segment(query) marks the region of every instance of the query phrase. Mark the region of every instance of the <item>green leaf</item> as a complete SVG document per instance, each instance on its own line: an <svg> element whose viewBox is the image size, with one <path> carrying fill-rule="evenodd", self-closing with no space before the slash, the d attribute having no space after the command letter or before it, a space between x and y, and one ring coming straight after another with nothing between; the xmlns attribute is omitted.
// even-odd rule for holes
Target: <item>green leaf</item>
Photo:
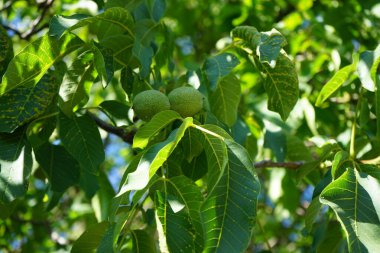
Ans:
<svg viewBox="0 0 380 253"><path fill-rule="evenodd" d="M36 159L43 169L47 175L50 183L52 191L60 192L64 192L67 188L78 183L79 183L80 168L78 162L61 146L51 145L49 142L38 148L35 152Z"/></svg>
<svg viewBox="0 0 380 253"><path fill-rule="evenodd" d="M261 32L260 44L258 46L257 53L261 62L263 63L267 63L272 67L270 68L275 68L276 64L276 60L278 57L282 48L283 47L287 44L286 40L282 35L280 32L275 29L270 30L272 31L265 32Z"/></svg>
<svg viewBox="0 0 380 253"><path fill-rule="evenodd" d="M310 232L312 229L313 224L315 221L317 217L322 206L322 205L319 200L319 198L313 198L311 202L306 211L305 216L305 225L306 229Z"/></svg>
<svg viewBox="0 0 380 253"><path fill-rule="evenodd" d="M156 246L156 242L154 236L150 234L147 230L132 230L131 232L133 239L133 245L132 252L135 253L156 253L157 251Z"/></svg>
<svg viewBox="0 0 380 253"><path fill-rule="evenodd" d="M218 81L222 78L229 74L240 62L236 56L232 54L228 53L223 53L221 54L207 58L203 66L203 70L204 70L210 83L210 86L211 90L215 90L217 87Z"/></svg>
<svg viewBox="0 0 380 253"><path fill-rule="evenodd" d="M202 143L198 140L196 130L192 128L189 128L186 132L184 137L181 142L183 148L183 152L187 161L190 163L193 159L195 157L199 156L203 149Z"/></svg>
<svg viewBox="0 0 380 253"><path fill-rule="evenodd" d="M176 120L179 120L183 118L176 112L171 110L167 110L158 113L155 115L153 117L149 122L139 129L134 137L133 144L133 148L138 148L143 149L148 145L149 139L153 137L157 134L164 128Z"/></svg>
<svg viewBox="0 0 380 253"><path fill-rule="evenodd" d="M341 173L338 174L339 171L344 163L350 160L349 153L345 151L341 150L343 151L339 151L335 154L334 159L332 163L331 173L333 180L337 179L340 175Z"/></svg>
<svg viewBox="0 0 380 253"><path fill-rule="evenodd" d="M88 100L91 87L96 77L96 73L93 60L93 56L90 54L84 54L76 58L65 74L60 88L59 94L61 98L60 105L62 111L67 115L71 115L76 106L84 104Z"/></svg>
<svg viewBox="0 0 380 253"><path fill-rule="evenodd" d="M318 246L317 249L316 253L332 253L343 252L347 252L347 250L341 250L342 247L345 242L343 236L340 225L337 221L336 221L329 222L327 229L324 232L323 239Z"/></svg>
<svg viewBox="0 0 380 253"><path fill-rule="evenodd" d="M88 173L97 174L100 165L105 159L104 147L101 139L99 131L93 120L89 116L85 115L78 117L69 118L62 113L59 113L59 134L62 142L67 151L80 163L82 169L88 172Z"/></svg>
<svg viewBox="0 0 380 253"><path fill-rule="evenodd" d="M180 165L183 175L184 175L193 180L194 182L200 179L207 173L208 169L208 165L207 161L208 161L205 150L198 156L193 158L190 162L184 159Z"/></svg>
<svg viewBox="0 0 380 253"><path fill-rule="evenodd" d="M58 40L53 37L46 35L26 46L20 53L15 56L9 64L8 68L3 77L0 89L0 95L10 91L15 88L23 86L28 87L34 87L37 83L44 75L52 65L61 59L66 55L77 49L83 45L82 41L74 35L67 34Z"/></svg>
<svg viewBox="0 0 380 253"><path fill-rule="evenodd" d="M253 173L253 165L246 150L238 144L228 139L225 140L228 147L228 162L226 167L219 178L217 184L209 193L201 208L201 212L205 235L205 245L204 252L242 252L246 249L251 238L251 233L255 223L256 216L257 200L260 189L260 185L258 179Z"/></svg>
<svg viewBox="0 0 380 253"><path fill-rule="evenodd" d="M152 8L151 13L152 16L155 21L159 21L163 16L165 11L166 5L166 1L164 0L154 0Z"/></svg>
<svg viewBox="0 0 380 253"><path fill-rule="evenodd" d="M365 51L360 54L359 60L357 64L357 72L360 79L363 87L368 90L372 92L376 91L376 83L375 85L376 77L376 72L380 59L380 46L373 51Z"/></svg>
<svg viewBox="0 0 380 253"><path fill-rule="evenodd" d="M109 222L105 221L94 225L90 227L75 241L71 250L72 253L82 253L95 252L107 230L109 226Z"/></svg>
<svg viewBox="0 0 380 253"><path fill-rule="evenodd" d="M158 226L162 226L163 233L165 237L167 246L169 251L167 252L187 252L191 253L194 249L194 241L195 233L190 222L189 218L184 209L177 210L175 209L173 210L174 203L178 205L180 209L182 203L178 203L177 199L165 192L156 191L155 201L156 211L159 223ZM171 206L169 200L173 203ZM160 240L164 240L161 237Z"/></svg>
<svg viewBox="0 0 380 253"><path fill-rule="evenodd" d="M133 49L133 54L139 61L141 65L140 71L140 75L143 79L147 77L148 76L150 72L150 68L152 61L153 56L154 54L153 49L149 46L145 46L137 40L134 44Z"/></svg>
<svg viewBox="0 0 380 253"><path fill-rule="evenodd" d="M24 196L28 187L28 181L32 168L33 161L32 157L30 144L27 142L25 134L25 129L20 128L12 134L0 133L0 203L9 203L15 199Z"/></svg>
<svg viewBox="0 0 380 253"><path fill-rule="evenodd" d="M112 117L114 117L118 119L128 119L128 112L130 108L129 106L124 103L121 102L116 100L105 100L107 101L103 101L99 106L109 113Z"/></svg>
<svg viewBox="0 0 380 253"><path fill-rule="evenodd" d="M259 44L261 39L261 35L255 27L251 26L239 26L235 28L231 31L231 33L232 37L236 40L242 40L243 44L244 45L249 48L254 52L255 52L256 48Z"/></svg>
<svg viewBox="0 0 380 253"><path fill-rule="evenodd" d="M111 49L99 49L97 45L92 45L92 50L94 54L94 62L95 68L98 72L98 76L102 84L103 88L106 88L109 83L113 77L114 73L113 58L113 54Z"/></svg>
<svg viewBox="0 0 380 253"><path fill-rule="evenodd" d="M0 26L0 76L4 76L3 75L9 63L13 57L13 47L12 40L8 37L7 32L3 27L4 26Z"/></svg>
<svg viewBox="0 0 380 253"><path fill-rule="evenodd" d="M268 95L268 109L275 112L279 113L282 119L285 120L287 119L291 111L297 102L299 93L298 86L298 79L295 67L292 61L284 53L280 53L277 59L275 68L271 68L267 63L262 64L258 63L261 67L261 71L266 75L266 79L264 85L266 91Z"/></svg>
<svg viewBox="0 0 380 253"><path fill-rule="evenodd" d="M117 7L113 7L115 8L110 8L98 15L93 17L87 17L75 15L70 17L57 16L53 17L52 22L53 26L50 27L49 33L56 36L60 37L65 32L73 31L77 29L91 24L98 23L104 24L110 29L117 27L133 36L132 29L134 25L133 17L131 15L126 9Z"/></svg>
<svg viewBox="0 0 380 253"><path fill-rule="evenodd" d="M201 252L203 247L203 231L201 223L200 210L201 204L203 200L200 190L195 184L194 182L184 176L179 176L168 179L164 179L158 180L156 184L150 188L154 190L158 188L162 195L166 195L168 214L173 215L170 211L174 211L175 216L181 215L191 222L186 224L186 226L173 226L173 220L170 220L170 217L162 217L162 212L159 213L159 217L163 226L166 237L167 244L171 252L177 252L181 249L177 242L182 239L184 244L190 244L195 246L195 252ZM180 234L188 234L190 229L191 238L189 237L189 241L185 241Z"/></svg>
<svg viewBox="0 0 380 253"><path fill-rule="evenodd" d="M165 141L155 144L144 153L135 171L129 174L126 181L121 188L117 196L119 196L128 191L133 190L139 190L144 188L148 183L150 179L163 164L165 162L176 147L184 135L187 128L193 124L192 118L188 116L183 122L179 128L174 130Z"/></svg>
<svg viewBox="0 0 380 253"><path fill-rule="evenodd" d="M346 232L350 252L376 252L378 249L378 243L380 232L380 223L379 219L380 211L380 204L378 196L380 195L380 182L371 176L363 172L359 172L350 168L337 179L328 185L322 192L320 196L321 203L329 205L334 211L338 217L339 221Z"/></svg>
<svg viewBox="0 0 380 253"><path fill-rule="evenodd" d="M211 105L211 109L217 118L231 127L235 122L237 118L237 111L240 100L240 91L241 93L240 83L239 79L234 75L231 74L219 80L216 90L209 96L209 98Z"/></svg>
<svg viewBox="0 0 380 253"><path fill-rule="evenodd" d="M114 34L116 35L109 36L101 40L100 43L101 46L107 49L111 49L113 54L113 57L115 64L118 64L124 67L130 67L134 68L134 66L132 60L132 51L134 43L134 39L130 36L125 34ZM119 42L122 41L122 43Z"/></svg>
<svg viewBox="0 0 380 253"><path fill-rule="evenodd" d="M20 86L13 89L1 96L0 97L0 132L13 132L18 127L28 122L44 113L52 102L53 98L57 95L60 81L58 77L52 72L48 72L35 86L31 87Z"/></svg>
<svg viewBox="0 0 380 253"><path fill-rule="evenodd" d="M323 103L325 101L337 90L339 89L355 70L356 66L356 63L351 63L353 64L344 67L335 73L333 77L324 85L321 91L318 96L316 103L316 106L321 106Z"/></svg>

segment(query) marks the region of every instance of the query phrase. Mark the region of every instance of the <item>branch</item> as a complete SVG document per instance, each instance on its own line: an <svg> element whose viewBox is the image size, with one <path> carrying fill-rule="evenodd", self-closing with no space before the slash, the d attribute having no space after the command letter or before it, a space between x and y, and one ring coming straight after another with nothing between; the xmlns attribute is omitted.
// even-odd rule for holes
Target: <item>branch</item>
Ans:
<svg viewBox="0 0 380 253"><path fill-rule="evenodd" d="M29 40L31 36L35 34L48 27L50 25L46 24L45 24L41 26L40 25L47 13L50 8L53 4L54 0L46 0L46 1L37 7L41 10L41 14L32 22L31 26L27 31L23 32L22 32L17 29L7 25L3 25L4 28L8 30L12 31L21 39ZM12 5L13 1L10 1L9 4L4 6L0 11L2 11L5 7L8 8Z"/></svg>
<svg viewBox="0 0 380 253"><path fill-rule="evenodd" d="M131 144L133 143L133 139L136 132L135 130L128 131L127 132L125 128L121 127L114 126L102 120L93 114L88 112L87 113L95 122L99 127L107 132L115 135L120 137L124 141L127 143Z"/></svg>
<svg viewBox="0 0 380 253"><path fill-rule="evenodd" d="M266 168L270 167L285 168L289 169L296 170L304 164L306 162L301 161L291 162L276 162L268 160L264 160L256 163L254 163L254 167L257 168Z"/></svg>

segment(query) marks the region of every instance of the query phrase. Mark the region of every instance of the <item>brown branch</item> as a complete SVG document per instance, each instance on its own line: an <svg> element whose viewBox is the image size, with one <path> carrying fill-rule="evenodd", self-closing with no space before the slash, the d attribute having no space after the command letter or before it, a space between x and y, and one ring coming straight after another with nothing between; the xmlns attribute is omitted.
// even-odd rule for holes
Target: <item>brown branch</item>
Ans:
<svg viewBox="0 0 380 253"><path fill-rule="evenodd" d="M264 161L259 161L261 162L254 163L254 167L257 168L268 168L272 167L279 168L285 168L289 169L296 170L304 164L306 162L301 161L291 162L276 162L268 160L262 160Z"/></svg>
<svg viewBox="0 0 380 253"><path fill-rule="evenodd" d="M102 120L93 114L88 112L87 113L95 122L99 127L107 132L115 135L120 137L122 139L127 143L131 144L133 143L133 139L136 132L136 130L127 131L125 128L121 127L114 126Z"/></svg>

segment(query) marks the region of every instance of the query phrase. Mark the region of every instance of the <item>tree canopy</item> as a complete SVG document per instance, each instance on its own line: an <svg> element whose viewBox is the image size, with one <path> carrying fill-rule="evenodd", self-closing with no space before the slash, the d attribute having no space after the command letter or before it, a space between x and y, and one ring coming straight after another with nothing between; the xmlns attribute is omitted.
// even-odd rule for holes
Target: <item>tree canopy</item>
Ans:
<svg viewBox="0 0 380 253"><path fill-rule="evenodd" d="M43 1L3 0L0 7L0 252L244 252L330 252L349 253L378 251L380 232L380 68L380 5L378 1L246 0L175 1L155 0L47 0Z"/></svg>

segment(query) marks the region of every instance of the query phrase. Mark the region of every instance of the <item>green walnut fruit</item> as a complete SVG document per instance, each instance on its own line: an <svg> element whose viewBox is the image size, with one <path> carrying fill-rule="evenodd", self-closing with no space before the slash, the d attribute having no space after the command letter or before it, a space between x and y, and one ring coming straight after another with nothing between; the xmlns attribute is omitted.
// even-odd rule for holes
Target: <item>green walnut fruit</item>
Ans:
<svg viewBox="0 0 380 253"><path fill-rule="evenodd" d="M169 93L168 97L170 102L171 108L173 110L177 112L183 117L190 117L194 115L200 111L203 107L203 95L197 90L191 87L181 87L175 89Z"/></svg>
<svg viewBox="0 0 380 253"><path fill-rule="evenodd" d="M137 94L134 99L133 102L133 108L135 112L136 115L141 119L145 121L149 121L154 115L161 111L170 109L170 105L168 97L164 94L156 90L148 90Z"/></svg>

